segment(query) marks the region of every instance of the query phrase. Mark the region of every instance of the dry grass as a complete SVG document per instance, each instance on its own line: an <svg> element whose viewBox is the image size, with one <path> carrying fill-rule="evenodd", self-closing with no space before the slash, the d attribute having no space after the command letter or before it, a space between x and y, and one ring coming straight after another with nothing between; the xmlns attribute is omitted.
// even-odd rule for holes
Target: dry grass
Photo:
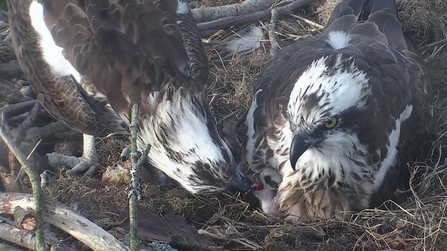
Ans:
<svg viewBox="0 0 447 251"><path fill-rule="evenodd" d="M410 199L400 205L393 205L391 209L369 209L305 225L292 225L285 223L280 219L269 218L247 203L250 198L226 194L209 197L193 196L181 188L161 187L150 183L143 187L144 199L141 204L145 207L160 211L171 211L188 219L198 227L203 234L211 237L226 248L232 250L419 250L446 250L447 246L447 182L445 163L447 140L447 112L445 108L447 100L447 48L440 46L428 48L424 54L427 59L435 91L438 96L436 103L439 121L438 138L433 144L433 150L426 162L412 165L413 168L427 167L432 171L424 177L421 188L417 191L411 191ZM212 63L209 83L211 87L210 102L215 120L223 136L230 146L238 160L243 159L242 139L245 133L243 126L236 126L243 118L249 105L252 89L260 72L269 58L269 41L263 40L260 49L246 55L227 55L216 46L207 46L207 51ZM101 185L98 180L83 177L71 178L58 177L47 190L47 195L67 204L75 202L83 214L96 222L101 222L105 219L116 220L121 212L126 210L127 199L124 186ZM400 7L404 28L418 44L428 44L443 38L446 25L447 2L443 0L420 1L416 0L404 0ZM276 32L280 46L285 46L301 37L318 33L327 20L333 1L326 0L313 7L317 13L309 14L296 14L302 17L285 17L280 19ZM100 145L101 161L107 165L116 161L122 146L122 140L107 139ZM267 21L254 24L261 26L266 34ZM217 0L213 4L223 4ZM204 1L204 5L211 3Z"/></svg>
<svg viewBox="0 0 447 251"><path fill-rule="evenodd" d="M418 45L426 44L446 38L447 38L447 1L441 0L403 0L400 4L400 18L402 21L404 31L412 37L414 42Z"/></svg>

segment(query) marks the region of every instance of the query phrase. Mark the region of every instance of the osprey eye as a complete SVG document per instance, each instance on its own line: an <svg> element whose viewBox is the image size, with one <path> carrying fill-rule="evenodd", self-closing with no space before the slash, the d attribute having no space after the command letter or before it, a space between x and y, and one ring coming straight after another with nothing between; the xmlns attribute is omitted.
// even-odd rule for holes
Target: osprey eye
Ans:
<svg viewBox="0 0 447 251"><path fill-rule="evenodd" d="M272 180L270 176L265 176L264 179L267 184L272 188L278 188L279 184L276 182Z"/></svg>
<svg viewBox="0 0 447 251"><path fill-rule="evenodd" d="M330 129L336 126L337 123L337 119L336 118L332 118L332 119L325 123L325 127L329 129Z"/></svg>

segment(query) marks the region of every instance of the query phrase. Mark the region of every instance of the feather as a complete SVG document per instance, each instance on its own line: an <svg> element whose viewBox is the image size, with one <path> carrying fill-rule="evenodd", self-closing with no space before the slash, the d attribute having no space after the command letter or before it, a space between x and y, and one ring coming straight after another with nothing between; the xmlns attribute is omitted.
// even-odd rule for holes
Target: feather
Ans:
<svg viewBox="0 0 447 251"><path fill-rule="evenodd" d="M208 63L195 22L186 3L176 0L132 0L128 1L98 0L75 1L69 0L9 0L13 39L18 60L30 82L36 95L50 114L84 135L95 135L106 132L127 134L132 104L139 104L139 137L138 144L141 149L149 143L152 147L148 156L149 162L177 181L192 193L216 193L231 187L246 192L251 188L251 181L240 172L229 149L217 132L208 104L206 83L208 76Z"/></svg>
<svg viewBox="0 0 447 251"><path fill-rule="evenodd" d="M271 202L292 221L309 221L319 218L329 218L341 211L361 210L365 208L377 206L389 199L395 199L395 190L400 189L406 190L409 185L409 173L407 162L423 160L428 150L433 133L431 88L426 67L419 53L402 31L394 0L344 0L334 10L326 28L321 34L299 40L285 48L272 58L261 74L255 87L251 106L247 114L246 123L248 129L246 147L249 166L253 171L260 174L270 169L278 170L282 180Z"/></svg>
<svg viewBox="0 0 447 251"><path fill-rule="evenodd" d="M228 39L228 43L225 48L231 53L239 53L247 51L251 51L260 48L260 41L263 37L263 33L261 28L257 26L249 26L244 29L237 33L236 33Z"/></svg>

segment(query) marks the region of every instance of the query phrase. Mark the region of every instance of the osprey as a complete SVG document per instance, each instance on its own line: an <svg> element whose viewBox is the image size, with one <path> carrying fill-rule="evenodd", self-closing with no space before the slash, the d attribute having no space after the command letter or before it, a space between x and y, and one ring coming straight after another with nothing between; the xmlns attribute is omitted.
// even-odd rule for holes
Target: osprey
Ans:
<svg viewBox="0 0 447 251"><path fill-rule="evenodd" d="M83 171L97 161L93 135L105 132L127 134L132 104L139 104L139 132L138 145L140 149L150 143L149 162L177 181L192 193L210 193L219 192L231 186L241 191L249 191L252 183L238 169L231 152L218 133L209 109L206 88L208 73L207 58L194 20L186 3L181 0L29 0L9 0L11 32L18 60L38 99L49 113L75 130L84 134L84 153L71 172Z"/></svg>
<svg viewBox="0 0 447 251"><path fill-rule="evenodd" d="M358 210L379 205L389 199L393 199L397 189L406 189L409 185L409 174L408 162L424 159L429 148L432 125L432 103L430 81L424 61L409 39L403 35L394 0L345 0L336 7L325 30L319 35L302 39L285 48L272 58L261 74L255 87L252 102L246 118L247 131L246 158L250 168L260 174L267 168L276 169L283 178L272 201L278 210L288 215L288 221L305 221L330 217L340 211Z"/></svg>
<svg viewBox="0 0 447 251"><path fill-rule="evenodd" d="M276 195L278 187L282 180L281 176L277 170L269 167L265 167L262 171L254 174L252 178L256 184L253 190L253 194L259 199L263 212L269 215L280 216L280 212L275 204L273 199Z"/></svg>

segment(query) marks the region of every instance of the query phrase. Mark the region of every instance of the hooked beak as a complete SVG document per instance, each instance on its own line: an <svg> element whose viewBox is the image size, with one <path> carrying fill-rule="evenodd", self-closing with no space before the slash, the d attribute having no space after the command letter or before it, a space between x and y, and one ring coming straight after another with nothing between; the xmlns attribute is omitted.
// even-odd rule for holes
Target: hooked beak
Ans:
<svg viewBox="0 0 447 251"><path fill-rule="evenodd" d="M247 193L251 191L253 187L253 183L251 179L248 178L244 175L238 170L237 174L231 179L229 186L230 187L242 193Z"/></svg>
<svg viewBox="0 0 447 251"><path fill-rule="evenodd" d="M297 134L299 135L295 135L292 141L290 148L290 155L289 153L290 161L293 170L295 171L296 167L295 166L298 160L303 153L311 147L317 143L321 141L321 139L317 139L313 138L306 134Z"/></svg>

